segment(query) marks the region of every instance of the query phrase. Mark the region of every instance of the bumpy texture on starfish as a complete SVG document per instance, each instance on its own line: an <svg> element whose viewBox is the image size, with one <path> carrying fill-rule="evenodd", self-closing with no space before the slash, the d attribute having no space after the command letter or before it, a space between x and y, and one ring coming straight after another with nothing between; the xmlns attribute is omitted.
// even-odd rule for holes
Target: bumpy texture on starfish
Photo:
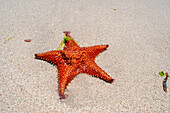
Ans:
<svg viewBox="0 0 170 113"><path fill-rule="evenodd" d="M55 65L56 65L58 69L59 83L59 91L60 99L63 99L67 97L66 93L65 95L64 93L66 88L68 84L77 74L82 73L86 73L100 78L110 83L112 83L114 80L104 71L95 63L95 57L101 52L105 50L108 46L109 45L99 45L88 47L79 47L75 41L74 40L69 34L66 34L67 37L71 37L67 40L65 40L65 46L63 50L55 50L43 53L35 54L35 57L39 59L43 59L49 61Z"/></svg>

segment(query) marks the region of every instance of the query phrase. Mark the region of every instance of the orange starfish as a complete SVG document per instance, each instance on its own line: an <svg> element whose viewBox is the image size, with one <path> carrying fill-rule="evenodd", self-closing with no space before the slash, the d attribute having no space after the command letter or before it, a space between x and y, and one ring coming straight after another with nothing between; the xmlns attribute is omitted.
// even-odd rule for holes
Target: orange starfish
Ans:
<svg viewBox="0 0 170 113"><path fill-rule="evenodd" d="M36 58L45 60L49 61L55 65L56 65L58 69L59 83L59 91L60 99L63 99L67 97L67 94L64 94L66 88L68 84L77 74L82 73L86 73L100 78L106 81L107 82L112 83L114 80L104 71L95 63L95 57L101 52L105 50L108 46L109 45L100 45L88 47L79 47L75 41L74 40L69 34L65 33L66 36L71 38L65 41L65 46L63 50L55 50L43 53L35 54L35 56Z"/></svg>

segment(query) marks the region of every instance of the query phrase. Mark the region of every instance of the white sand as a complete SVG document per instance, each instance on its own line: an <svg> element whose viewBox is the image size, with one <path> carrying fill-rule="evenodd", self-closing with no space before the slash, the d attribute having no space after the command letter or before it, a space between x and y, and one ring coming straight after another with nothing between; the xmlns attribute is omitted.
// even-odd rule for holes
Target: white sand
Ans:
<svg viewBox="0 0 170 113"><path fill-rule="evenodd" d="M170 53L169 55L170 45L169 29L170 23L169 7L170 1L168 0L105 0L105 3L101 0L81 0L81 2L75 2L75 0L0 0L0 86L0 112L61 112L65 113L70 112L83 112L87 113L112 112L141 112L166 113L170 112L170 104L168 100L170 99L170 79L167 83L168 87L168 92L164 93L162 89L162 78L154 74L162 70L170 71ZM71 31L71 34L80 46L91 46L101 44L109 44L109 48L96 58L96 63L115 79L114 83L110 84L97 78L92 77L85 74L80 74L70 83L68 88L65 93L70 95L64 100L59 100L58 89L58 82L56 68L48 63L40 60L34 59L34 54L49 51L57 48L61 41L65 30ZM24 42L24 39L32 39L32 42L28 43ZM14 37L5 44L4 43L9 37Z"/></svg>

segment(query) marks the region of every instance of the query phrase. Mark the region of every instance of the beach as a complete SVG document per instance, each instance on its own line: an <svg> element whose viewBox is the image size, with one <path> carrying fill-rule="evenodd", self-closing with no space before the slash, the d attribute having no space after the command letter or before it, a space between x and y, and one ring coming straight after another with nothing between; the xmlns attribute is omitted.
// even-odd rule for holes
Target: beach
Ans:
<svg viewBox="0 0 170 113"><path fill-rule="evenodd" d="M97 0L83 0L79 1L67 0L14 0L0 0L0 87L0 112L6 113L17 112L37 112L72 113L119 113L123 112L136 113L166 113L170 112L169 99L170 101L170 83L167 79L167 93L163 92L162 82L165 77L161 77L157 74L161 71L170 73L170 29L169 0L132 0L128 1L124 0ZM71 31L71 35L80 47L85 47L108 44L109 46L106 50L98 55L95 60L98 65L115 80L112 84L105 82L105 81L87 74L78 74L69 84L65 92L69 96L61 101L58 92L58 72L56 67L44 61L35 59L35 54L49 51L57 49L64 37L63 31ZM25 42L26 39L31 39L30 42Z"/></svg>

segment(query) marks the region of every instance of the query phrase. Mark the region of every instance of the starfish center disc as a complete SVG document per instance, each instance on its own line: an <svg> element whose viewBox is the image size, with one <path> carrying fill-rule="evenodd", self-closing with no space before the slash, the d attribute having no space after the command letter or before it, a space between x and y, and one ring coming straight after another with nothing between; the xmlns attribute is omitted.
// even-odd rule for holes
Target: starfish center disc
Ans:
<svg viewBox="0 0 170 113"><path fill-rule="evenodd" d="M62 55L64 60L65 60L67 64L73 65L73 66L81 63L82 65L83 61L83 60L85 56L85 52L83 51L64 51Z"/></svg>

